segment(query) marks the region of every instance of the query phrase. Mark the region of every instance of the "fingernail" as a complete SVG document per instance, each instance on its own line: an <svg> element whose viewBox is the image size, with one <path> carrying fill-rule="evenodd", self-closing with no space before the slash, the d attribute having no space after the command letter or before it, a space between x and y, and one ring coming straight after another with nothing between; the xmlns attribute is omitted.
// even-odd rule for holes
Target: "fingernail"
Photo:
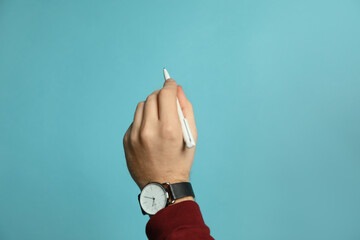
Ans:
<svg viewBox="0 0 360 240"><path fill-rule="evenodd" d="M174 80L170 78L165 81L169 81L168 82L174 81Z"/></svg>

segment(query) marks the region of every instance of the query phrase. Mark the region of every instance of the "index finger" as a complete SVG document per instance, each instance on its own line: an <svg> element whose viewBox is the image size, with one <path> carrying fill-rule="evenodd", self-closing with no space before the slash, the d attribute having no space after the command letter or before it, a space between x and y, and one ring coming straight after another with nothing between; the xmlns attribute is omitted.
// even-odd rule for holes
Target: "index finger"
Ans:
<svg viewBox="0 0 360 240"><path fill-rule="evenodd" d="M170 78L170 79L166 80L163 87L160 91L158 97L159 97L158 102L159 100L159 115L160 121L162 121L166 123L171 123L175 121L175 119L178 119L177 106L177 84L175 80Z"/></svg>

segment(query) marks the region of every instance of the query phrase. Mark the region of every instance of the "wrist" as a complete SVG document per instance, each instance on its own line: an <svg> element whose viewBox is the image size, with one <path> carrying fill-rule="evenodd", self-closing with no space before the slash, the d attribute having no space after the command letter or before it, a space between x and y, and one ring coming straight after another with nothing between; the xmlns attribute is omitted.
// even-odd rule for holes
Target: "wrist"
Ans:
<svg viewBox="0 0 360 240"><path fill-rule="evenodd" d="M175 200L175 202L169 205L173 205L184 201L195 201L193 197L192 196L188 196L186 197L185 197Z"/></svg>
<svg viewBox="0 0 360 240"><path fill-rule="evenodd" d="M187 201L191 203L195 201L195 196L190 182L168 183L163 184L156 182L150 182L143 188L138 196L139 201L143 214L154 215L160 210L168 206L172 207L171 206L175 204Z"/></svg>
<svg viewBox="0 0 360 240"><path fill-rule="evenodd" d="M153 182L162 183L160 184L167 183L172 184L182 182L189 182L189 177L173 177L173 175L170 179L170 177L156 178L149 178L148 180L136 181L137 184L141 191L144 188L148 183Z"/></svg>

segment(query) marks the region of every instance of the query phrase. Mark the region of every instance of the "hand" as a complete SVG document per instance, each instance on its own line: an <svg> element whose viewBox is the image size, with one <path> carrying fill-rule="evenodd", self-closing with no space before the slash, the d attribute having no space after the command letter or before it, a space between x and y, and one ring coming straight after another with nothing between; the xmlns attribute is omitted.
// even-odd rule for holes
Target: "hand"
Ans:
<svg viewBox="0 0 360 240"><path fill-rule="evenodd" d="M188 182L191 168L194 158L196 146L190 149L187 148L183 138L181 125L177 110L176 96L178 97L184 116L188 121L190 127L196 144L197 142L197 132L192 104L187 99L181 86L176 83L172 78L164 83L163 88L155 91L147 97L146 101L139 102L137 106L133 121L124 136L123 142L128 169L132 177L141 190L149 182L169 183L184 182Z"/></svg>

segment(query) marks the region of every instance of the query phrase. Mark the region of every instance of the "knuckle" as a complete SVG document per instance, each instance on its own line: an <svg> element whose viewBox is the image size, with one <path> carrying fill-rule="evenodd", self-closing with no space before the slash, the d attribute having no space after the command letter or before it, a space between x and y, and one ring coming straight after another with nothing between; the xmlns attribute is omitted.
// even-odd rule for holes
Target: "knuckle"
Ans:
<svg viewBox="0 0 360 240"><path fill-rule="evenodd" d="M164 98L162 97L167 97L171 95L171 91L168 89L163 89L165 88L161 89L159 93L159 97Z"/></svg>
<svg viewBox="0 0 360 240"><path fill-rule="evenodd" d="M147 128L143 128L140 132L140 137L142 142L149 143L153 140L153 135L152 131L151 131Z"/></svg>
<svg viewBox="0 0 360 240"><path fill-rule="evenodd" d="M131 135L130 133L129 139L130 137L130 142L133 143L137 142L137 138L138 139L136 135L132 133Z"/></svg>
<svg viewBox="0 0 360 240"><path fill-rule="evenodd" d="M138 109L146 102L142 101L137 104L137 109Z"/></svg>
<svg viewBox="0 0 360 240"><path fill-rule="evenodd" d="M124 145L128 144L129 140L129 135L131 132L132 124L134 123L132 123L125 133L123 137L123 143Z"/></svg>
<svg viewBox="0 0 360 240"><path fill-rule="evenodd" d="M166 125L164 126L163 126L161 130L161 134L164 139L174 140L178 138L178 134L179 135L177 130L176 127L175 127L171 125Z"/></svg>
<svg viewBox="0 0 360 240"><path fill-rule="evenodd" d="M125 146L128 142L128 137L126 133L125 134L123 138L123 143Z"/></svg>
<svg viewBox="0 0 360 240"><path fill-rule="evenodd" d="M156 95L155 94L151 94L147 97L146 101L147 101L155 99Z"/></svg>

